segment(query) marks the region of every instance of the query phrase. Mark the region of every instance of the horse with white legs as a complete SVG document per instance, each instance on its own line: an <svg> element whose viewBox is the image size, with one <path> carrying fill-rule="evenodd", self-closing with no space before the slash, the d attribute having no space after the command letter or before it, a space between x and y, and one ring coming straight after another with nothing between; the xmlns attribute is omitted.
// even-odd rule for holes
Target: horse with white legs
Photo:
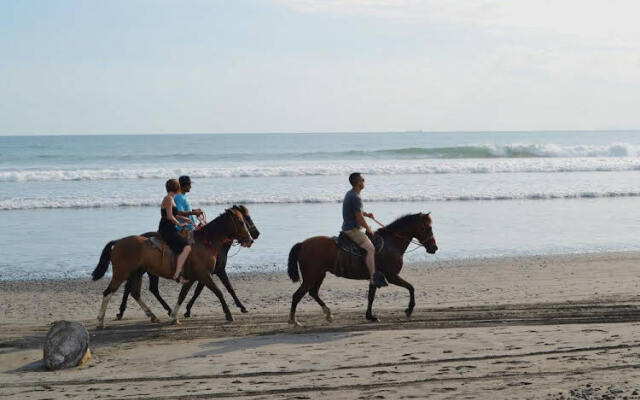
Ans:
<svg viewBox="0 0 640 400"><path fill-rule="evenodd" d="M97 266L92 274L93 280L99 280L106 272L111 261L113 268L113 275L110 283L103 293L103 299L98 318L98 328L104 328L104 316L110 299L122 283L133 277L134 279L131 285L131 294L152 322L158 322L157 318L148 307L140 298L141 278L143 273L147 272L160 277L173 280L175 265L171 257L164 256L146 237L134 235L110 242L104 248ZM253 241L240 211L234 208L230 208L202 228L194 233L195 242L184 266L184 276L191 282L186 284L190 286L195 281L200 282L213 291L220 301L227 320L234 320L222 293L213 280L211 275L216 264L217 255L224 242L238 240L244 247L250 247ZM181 304L180 299L172 311L171 316L174 323L178 323L178 311Z"/></svg>

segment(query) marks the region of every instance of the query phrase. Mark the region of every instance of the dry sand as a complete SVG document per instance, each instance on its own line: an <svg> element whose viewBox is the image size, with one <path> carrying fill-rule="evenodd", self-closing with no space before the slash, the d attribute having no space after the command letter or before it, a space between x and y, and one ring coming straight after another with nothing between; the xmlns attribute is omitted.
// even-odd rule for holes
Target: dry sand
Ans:
<svg viewBox="0 0 640 400"><path fill-rule="evenodd" d="M170 326L164 311L145 288L143 298L163 321L152 325L132 300L123 321L112 321L120 302L121 291L111 299L104 331L94 330L100 298L109 278L96 282L85 280L0 283L0 396L23 399L68 398L271 398L294 399L319 398L412 398L561 399L640 398L640 302L640 253L606 253L594 254L469 260L407 267L401 275L415 286L417 307L410 321L402 313L409 300L405 289L394 287L380 289L373 308L382 322L365 322L366 282L328 277L319 293L334 313L334 322L328 325L316 303L306 296L297 311L304 328L291 328L286 324L291 295L297 287L283 274L232 274L231 280L250 313L242 314L230 303L236 321L226 324L217 299L205 290L194 308L192 319L182 319L182 326ZM58 372L44 372L41 361L43 338L50 323L61 318L83 322L91 331L93 358L83 367ZM177 297L178 284L163 280L160 291L171 306Z"/></svg>

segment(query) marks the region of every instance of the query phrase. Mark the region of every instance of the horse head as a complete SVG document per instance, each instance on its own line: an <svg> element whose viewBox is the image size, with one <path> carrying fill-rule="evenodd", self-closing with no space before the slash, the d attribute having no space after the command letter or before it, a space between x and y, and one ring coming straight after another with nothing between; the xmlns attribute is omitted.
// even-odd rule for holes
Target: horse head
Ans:
<svg viewBox="0 0 640 400"><path fill-rule="evenodd" d="M421 222L417 228L417 231L415 232L415 236L426 249L427 253L431 254L435 254L438 249L432 227L432 219L429 212L425 214L423 213L418 214L421 216L420 220Z"/></svg>
<svg viewBox="0 0 640 400"><path fill-rule="evenodd" d="M225 225L226 230L230 235L230 237L236 240L244 247L251 247L253 241L252 236L249 232L246 222L241 211L237 208L233 207L225 210L225 213L228 217L227 221Z"/></svg>
<svg viewBox="0 0 640 400"><path fill-rule="evenodd" d="M231 208L240 211L248 229L251 236L254 240L258 238L260 234L253 221L249 214L249 211L247 207L243 205L235 205Z"/></svg>

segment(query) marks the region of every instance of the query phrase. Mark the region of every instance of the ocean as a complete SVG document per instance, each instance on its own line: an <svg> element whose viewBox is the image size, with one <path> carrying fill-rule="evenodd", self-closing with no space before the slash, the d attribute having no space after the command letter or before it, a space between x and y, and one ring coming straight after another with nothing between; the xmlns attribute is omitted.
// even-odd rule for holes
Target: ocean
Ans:
<svg viewBox="0 0 640 400"><path fill-rule="evenodd" d="M228 271L283 271L290 246L310 236L337 234L341 224L341 198L349 188L347 177L353 170L364 173L367 185L362 194L366 210L375 213L378 219L387 222L407 213L432 211L439 251L434 257L419 249L406 255L405 262L429 265L432 261L501 256L610 251L640 250L637 233L640 220L640 131L522 132L271 134L0 136L0 217L4 221L0 230L0 280L66 278L88 278L107 240L157 229L165 179L185 174L192 176L193 186L189 197L193 206L204 209L210 219L232 204L246 204L262 234L251 249L231 248Z"/></svg>

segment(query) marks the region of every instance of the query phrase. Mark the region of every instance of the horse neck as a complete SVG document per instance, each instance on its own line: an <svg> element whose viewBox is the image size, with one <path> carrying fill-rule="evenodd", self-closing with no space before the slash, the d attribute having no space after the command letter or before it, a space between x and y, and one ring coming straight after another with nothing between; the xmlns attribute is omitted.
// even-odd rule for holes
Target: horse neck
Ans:
<svg viewBox="0 0 640 400"><path fill-rule="evenodd" d="M212 221L200 231L200 234L195 237L196 240L201 239L205 239L213 244L219 244L223 242L232 240L224 230L223 221L216 219Z"/></svg>
<svg viewBox="0 0 640 400"><path fill-rule="evenodd" d="M387 233L387 237L394 243L396 248L400 250L401 254L405 253L413 237L411 233L406 232L403 230L394 231L388 230Z"/></svg>

